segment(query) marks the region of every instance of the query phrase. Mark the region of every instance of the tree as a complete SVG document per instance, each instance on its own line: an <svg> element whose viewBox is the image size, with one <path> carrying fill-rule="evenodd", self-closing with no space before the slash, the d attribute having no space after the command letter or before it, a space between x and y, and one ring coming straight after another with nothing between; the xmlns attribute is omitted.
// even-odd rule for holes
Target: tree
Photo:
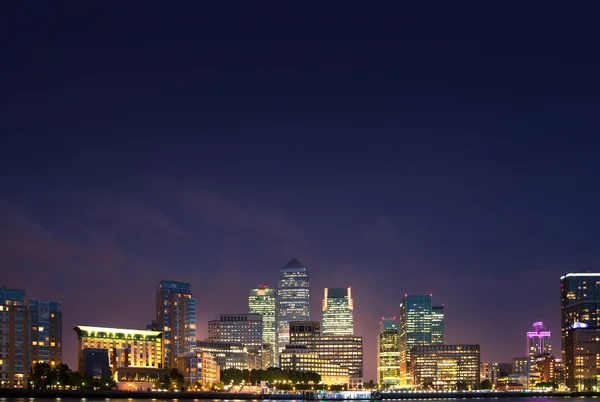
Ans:
<svg viewBox="0 0 600 402"><path fill-rule="evenodd" d="M181 390L184 386L184 378L182 374L176 369L178 368L174 368L170 371L169 375L170 385L169 389L174 389Z"/></svg>
<svg viewBox="0 0 600 402"><path fill-rule="evenodd" d="M469 389L469 386L467 382L463 380L456 382L456 389L459 391L465 391Z"/></svg>
<svg viewBox="0 0 600 402"><path fill-rule="evenodd" d="M489 390L493 389L493 385L491 381L488 379L486 379L481 382L480 386L482 390Z"/></svg>
<svg viewBox="0 0 600 402"><path fill-rule="evenodd" d="M64 364L60 364L53 370L56 372L56 376L57 384L61 384L59 385L62 386L70 385L71 371L68 366L69 365Z"/></svg>

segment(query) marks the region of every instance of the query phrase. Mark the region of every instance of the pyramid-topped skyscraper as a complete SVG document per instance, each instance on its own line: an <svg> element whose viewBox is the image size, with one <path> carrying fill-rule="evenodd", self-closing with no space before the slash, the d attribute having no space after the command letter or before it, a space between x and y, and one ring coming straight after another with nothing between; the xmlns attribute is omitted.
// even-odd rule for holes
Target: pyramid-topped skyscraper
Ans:
<svg viewBox="0 0 600 402"><path fill-rule="evenodd" d="M308 272L304 266L297 259L293 258L280 270L280 276L277 293L278 303L279 334L278 339L279 350L282 350L289 341L289 321L310 321L310 289Z"/></svg>

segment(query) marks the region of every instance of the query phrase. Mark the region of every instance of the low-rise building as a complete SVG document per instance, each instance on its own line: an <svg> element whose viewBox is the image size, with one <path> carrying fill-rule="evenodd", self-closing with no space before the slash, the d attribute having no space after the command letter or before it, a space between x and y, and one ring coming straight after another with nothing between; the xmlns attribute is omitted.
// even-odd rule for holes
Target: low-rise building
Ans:
<svg viewBox="0 0 600 402"><path fill-rule="evenodd" d="M232 368L240 369L241 370L254 368L259 370L260 366L256 367L257 359L249 357L248 349L242 344L238 342L224 342L205 340L196 342L196 352L203 352L210 353L215 359L217 364L221 370Z"/></svg>
<svg viewBox="0 0 600 402"><path fill-rule="evenodd" d="M307 347L303 345L288 345L280 354L280 368L288 370L293 370L305 372L317 372L321 377L322 383L328 385L349 385L349 369L319 356L317 353L309 351Z"/></svg>
<svg viewBox="0 0 600 402"><path fill-rule="evenodd" d="M411 358L410 371L412 374L412 383L414 388L432 388L440 390L452 390L457 387L457 383L462 382L471 389L475 389L480 384L480 349L479 345L417 345L412 348L410 354Z"/></svg>
<svg viewBox="0 0 600 402"><path fill-rule="evenodd" d="M192 388L210 389L218 382L220 381L220 370L214 357L210 353L199 351L194 351L178 355L176 363L179 372L184 376L184 380L188 382Z"/></svg>

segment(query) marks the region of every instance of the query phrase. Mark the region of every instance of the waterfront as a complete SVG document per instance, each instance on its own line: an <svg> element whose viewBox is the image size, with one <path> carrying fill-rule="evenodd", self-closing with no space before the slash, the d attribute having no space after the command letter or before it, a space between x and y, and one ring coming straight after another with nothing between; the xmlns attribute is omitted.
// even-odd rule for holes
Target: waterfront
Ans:
<svg viewBox="0 0 600 402"><path fill-rule="evenodd" d="M83 397L85 398L74 397L0 397L0 402L86 402L95 401L118 402L133 402L146 400L149 398L107 398L99 395L95 397ZM545 396L516 396L509 398L515 402L544 402L545 400L555 402L562 399L566 400L568 399L572 400L572 397L561 395L547 395ZM216 402L222 401L259 400L259 398L255 399L247 398L236 399L232 394L231 397L221 398L187 398L166 398L162 397L156 398L152 398L152 401L158 402L191 401L205 399L211 399ZM409 398L402 398L403 401L421 401L425 399L440 400L470 399L468 396L464 397L447 397L439 395L436 396L430 395L431 397L422 398L418 397ZM578 402L597 402L597 395L592 396L580 396L576 397ZM302 401L300 394L298 399L289 398L293 396L287 394L288 398L274 398L269 400L276 402ZM484 396L473 397L479 399L492 398L503 398L488 395ZM345 399L335 399L339 401Z"/></svg>

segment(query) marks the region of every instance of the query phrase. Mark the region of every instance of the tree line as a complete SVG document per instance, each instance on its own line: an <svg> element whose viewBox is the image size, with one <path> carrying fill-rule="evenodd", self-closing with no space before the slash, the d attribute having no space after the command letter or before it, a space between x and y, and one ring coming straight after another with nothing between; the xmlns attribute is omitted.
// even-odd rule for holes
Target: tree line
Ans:
<svg viewBox="0 0 600 402"><path fill-rule="evenodd" d="M115 382L111 379L108 382L85 378L77 371L72 371L67 364L60 364L54 367L46 363L36 363L29 372L28 380L30 389L56 389L61 388L80 389L84 388L95 389L109 389L115 386Z"/></svg>
<svg viewBox="0 0 600 402"><path fill-rule="evenodd" d="M239 384L243 382L253 384L257 384L264 380L269 383L285 381L294 384L310 384L308 383L319 384L321 381L321 376L315 372L306 372L282 369L272 367L265 370L260 370L252 369L252 370L232 368L221 370L220 376L221 380L224 384Z"/></svg>

